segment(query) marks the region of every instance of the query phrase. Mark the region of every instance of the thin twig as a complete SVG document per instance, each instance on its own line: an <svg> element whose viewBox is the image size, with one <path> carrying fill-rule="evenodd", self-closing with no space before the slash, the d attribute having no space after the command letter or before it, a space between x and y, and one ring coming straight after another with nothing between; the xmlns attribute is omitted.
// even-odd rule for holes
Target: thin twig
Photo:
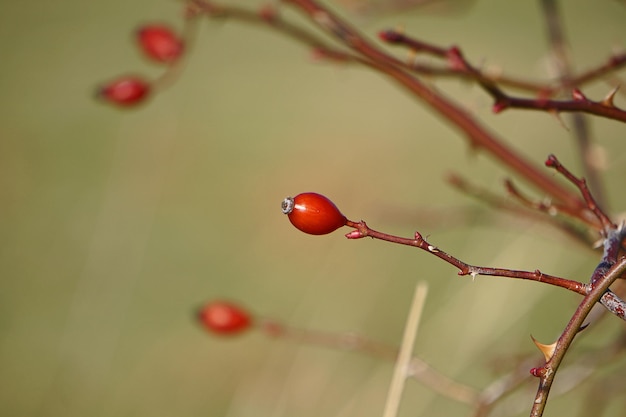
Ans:
<svg viewBox="0 0 626 417"><path fill-rule="evenodd" d="M497 85L536 94L546 98L554 96L564 91L565 87L562 83L543 82L527 80L517 77L499 74L491 74L470 65L466 66L459 66L450 61L444 69L416 63L412 61L406 64L408 68L420 74L442 76L454 76L469 80L477 80L477 75L482 79ZM413 38L399 30L392 29L379 32L380 39L390 44L400 45L410 49L413 53L425 53L440 58L447 59L449 51L454 48L443 47L427 42ZM620 70L626 65L626 53L612 55L605 61L592 68L575 75L570 75L570 84L579 87L608 76L613 72Z"/></svg>
<svg viewBox="0 0 626 417"><path fill-rule="evenodd" d="M475 277L479 275L522 279L536 281L563 288L582 295L586 295L588 291L587 285L580 282L546 274L538 270L532 271L527 271L469 265L426 241L419 232L415 232L414 238L405 238L377 231L369 227L365 221L355 222L348 220L347 226L356 229L345 236L350 239L357 239L368 237L393 243L415 247L423 250L437 257L454 266L459 270L458 274L462 276L468 275Z"/></svg>
<svg viewBox="0 0 626 417"><path fill-rule="evenodd" d="M564 88L570 91L579 87L572 80L572 66L562 21L562 16L556 0L541 0L541 4L546 23L547 33L553 60L560 83ZM593 154L589 123L584 114L576 112L571 115L573 128L572 133L576 142L576 146L583 168L584 176L589 183L600 206L605 207L604 188Z"/></svg>
<svg viewBox="0 0 626 417"><path fill-rule="evenodd" d="M609 233L611 230L615 230L617 226L601 208L592 194L587 185L585 178L578 178L560 163L556 156L551 154L546 160L545 165L555 169L578 188L590 212L594 214L602 226L602 230L605 235Z"/></svg>

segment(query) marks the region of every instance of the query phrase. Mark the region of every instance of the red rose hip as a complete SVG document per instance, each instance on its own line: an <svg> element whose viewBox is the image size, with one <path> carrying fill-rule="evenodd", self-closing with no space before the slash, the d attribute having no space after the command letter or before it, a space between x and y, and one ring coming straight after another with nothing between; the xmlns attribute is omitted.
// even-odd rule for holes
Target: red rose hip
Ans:
<svg viewBox="0 0 626 417"><path fill-rule="evenodd" d="M229 335L239 333L249 328L251 324L251 319L249 313L233 303L226 301L214 301L200 308L197 313L197 317L206 329L214 333L222 335Z"/></svg>
<svg viewBox="0 0 626 417"><path fill-rule="evenodd" d="M302 232L314 235L322 235L330 233L347 224L347 219L339 210L334 203L324 196L316 193L309 192L300 194L294 197L287 197L282 203L282 213L287 214L291 223Z"/></svg>
<svg viewBox="0 0 626 417"><path fill-rule="evenodd" d="M154 61L161 63L169 63L175 61L181 56L184 49L184 43L174 31L165 25L159 24L151 24L141 27L137 32L137 39L141 48L147 57Z"/></svg>
<svg viewBox="0 0 626 417"><path fill-rule="evenodd" d="M110 82L99 89L98 96L111 103L123 107L128 107L136 105L144 101L149 94L151 88L149 83L141 78L136 76L124 76Z"/></svg>

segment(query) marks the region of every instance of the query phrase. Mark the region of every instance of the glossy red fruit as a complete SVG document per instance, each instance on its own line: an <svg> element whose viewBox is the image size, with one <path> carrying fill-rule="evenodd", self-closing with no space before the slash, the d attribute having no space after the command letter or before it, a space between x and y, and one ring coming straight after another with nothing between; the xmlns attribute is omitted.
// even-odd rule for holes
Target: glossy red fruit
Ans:
<svg viewBox="0 0 626 417"><path fill-rule="evenodd" d="M300 194L294 197L286 197L282 203L282 213L287 214L291 223L302 232L314 235L322 235L330 233L345 225L347 221L346 217L341 213L334 203L324 196L316 193L309 192Z"/></svg>
<svg viewBox="0 0 626 417"><path fill-rule="evenodd" d="M151 87L148 82L139 77L133 76L124 76L110 82L99 89L98 96L113 104L124 107L128 107L136 105L144 101L150 93Z"/></svg>
<svg viewBox="0 0 626 417"><path fill-rule="evenodd" d="M237 334L249 328L252 322L250 314L235 304L227 301L215 301L205 305L198 311L197 316L200 321L206 329L216 334L225 335Z"/></svg>
<svg viewBox="0 0 626 417"><path fill-rule="evenodd" d="M172 29L165 25L159 24L151 24L141 27L137 32L137 39L141 48L148 58L157 62L164 63L170 63L176 60L182 55L184 48L184 42Z"/></svg>

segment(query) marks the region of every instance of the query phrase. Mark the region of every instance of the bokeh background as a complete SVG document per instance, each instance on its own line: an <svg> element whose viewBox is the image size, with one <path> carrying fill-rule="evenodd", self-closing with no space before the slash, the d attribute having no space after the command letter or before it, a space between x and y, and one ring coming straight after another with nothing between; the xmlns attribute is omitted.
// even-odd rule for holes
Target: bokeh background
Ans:
<svg viewBox="0 0 626 417"><path fill-rule="evenodd" d="M365 219L374 228L409 237L417 229L436 245L470 263L542 271L586 281L598 256L543 224L499 214L447 186L443 178L452 170L499 194L508 171L469 149L463 138L383 77L363 69L314 61L311 52L270 31L227 21L203 21L180 80L139 109L123 112L93 99L96 86L121 74L138 73L155 78L162 70L141 58L131 36L139 24L157 21L181 27L181 3L147 0L92 2L65 0L54 2L1 2L0 11L0 415L53 417L170 416L381 416L393 364L357 353L341 352L267 338L255 331L227 340L208 335L194 320L194 309L210 299L231 299L257 314L299 326L342 333L353 332L398 345L415 283L426 280L430 288L415 353L447 375L481 389L523 355L534 352L529 333L547 344L558 337L580 297L555 288L511 280L458 277L454 269L420 251L369 240L348 241L339 233L317 238L293 230L279 210L283 197L305 191L326 193L353 220ZM381 29L402 25L409 33L442 45L460 44L471 59L532 80L548 78L545 29L537 2L450 1L431 7L353 17L363 31L373 36ZM456 81L433 80L539 165L552 152L576 172L581 172L569 132L550 115L528 112L490 113L490 99L475 87ZM562 2L576 68L585 69L606 59L615 46L626 45L626 9L619 1ZM604 160L607 193L614 213L625 209L626 137L623 124L594 118L590 123ZM469 409L409 380L400 411L401 416L467 415ZM576 415L594 386L606 393L624 368L619 361L567 395L553 398L549 415ZM578 341L568 363L575 363L576 355L607 343L624 325L610 317ZM606 415L623 415L623 392L610 397ZM535 383L529 389L508 413L525 415ZM600 100L609 88L600 82L585 90L590 97ZM336 5L348 15L354 4ZM241 2L255 9L262 4Z"/></svg>

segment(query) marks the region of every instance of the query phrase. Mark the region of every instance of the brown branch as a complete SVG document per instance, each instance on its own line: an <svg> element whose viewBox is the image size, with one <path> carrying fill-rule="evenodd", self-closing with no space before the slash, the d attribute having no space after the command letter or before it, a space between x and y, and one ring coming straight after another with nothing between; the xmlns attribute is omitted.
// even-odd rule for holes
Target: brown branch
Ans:
<svg viewBox="0 0 626 417"><path fill-rule="evenodd" d="M545 163L546 166L553 168L565 177L569 181L573 183L579 190L590 212L592 212L599 221L602 226L602 230L605 235L607 235L618 227L599 206L590 191L584 178L578 178L566 168L562 165L555 155L549 155Z"/></svg>
<svg viewBox="0 0 626 417"><path fill-rule="evenodd" d="M448 60L450 71L458 73L477 82L494 100L493 111L498 114L508 108L532 110L564 112L576 112L592 114L597 116L626 122L626 111L618 108L613 104L612 100L594 101L588 99L578 90L574 90L573 100L554 100L547 98L555 93L556 89L547 87L541 88L538 84L532 87L535 92L540 93L540 98L533 99L516 97L506 94L498 85L504 84L502 79L497 80L487 75L467 61L458 47L445 48L408 37L397 31L388 30L378 34L382 39L390 43L402 44L417 52L424 52L434 56ZM586 73L582 81L588 81L592 80L592 75L597 76L604 75L607 67L613 69L626 63L626 56L610 59L610 64L602 65L603 71L596 70L591 73ZM575 86L581 83L575 84L581 78L573 79L568 78L567 86Z"/></svg>
<svg viewBox="0 0 626 417"><path fill-rule="evenodd" d="M567 91L579 87L572 80L572 66L561 14L558 3L554 0L541 0L541 4L546 23L550 47L560 83ZM583 113L576 112L571 115L573 127L572 132L583 168L584 175L601 206L606 206L604 195L604 188L599 171L593 159L592 142L588 120Z"/></svg>
<svg viewBox="0 0 626 417"><path fill-rule="evenodd" d="M597 228L597 218L584 217L580 217L579 212L573 211L568 207L549 200L537 201L532 200L521 192L517 186L510 179L506 179L504 185L508 192L512 196L523 205L546 214L552 219L555 219L557 215L562 214L577 220L590 227ZM574 238L588 244L591 244L597 241L597 236L593 236L587 228L585 233L578 231L569 224L562 222L553 222L560 228Z"/></svg>
<svg viewBox="0 0 626 417"><path fill-rule="evenodd" d="M565 112L579 112L619 121L626 122L626 111L619 108L612 104L607 104L606 100L600 101L592 101L585 96L578 90L573 90L573 100L553 100L541 98L536 99L522 98L509 96L504 94L495 94L488 90L495 100L493 111L498 114L506 109L511 108L530 110Z"/></svg>
<svg viewBox="0 0 626 417"><path fill-rule="evenodd" d="M188 0L196 9L196 13L201 13L212 19L229 19L255 25L267 27L277 31L288 37L309 47L314 51L325 54L330 57L339 58L343 61L350 61L357 58L343 51L339 50L317 36L310 32L281 18L279 11L270 6L266 6L258 11L248 9L236 6L220 4L209 0Z"/></svg>
<svg viewBox="0 0 626 417"><path fill-rule="evenodd" d="M616 264L622 241L626 236L626 228L609 231L605 246L605 253L601 262L592 276L591 284L584 284L580 282L543 273L539 270L531 271L514 270L510 269L478 266L471 265L460 260L426 241L419 232L415 232L414 238L405 238L377 231L369 227L365 221L355 222L347 219L346 226L356 229L346 234L347 239L360 239L366 237L418 248L443 260L459 270L458 274L462 276L469 275L474 278L479 275L520 279L535 281L563 288L576 293L586 296L592 291L597 282L602 280L607 271ZM598 297L598 301L613 314L626 321L626 303L608 289Z"/></svg>
<svg viewBox="0 0 626 417"><path fill-rule="evenodd" d="M587 217L586 208L580 199L542 172L533 164L504 144L503 140L490 131L457 105L439 93L428 87L403 69L401 62L376 48L361 35L324 8L311 0L286 0L286 2L297 6L322 28L339 38L357 54L351 54L331 46L311 33L285 21L276 13L265 10L254 12L242 8L220 5L206 0L193 0L193 4L203 13L212 18L230 18L256 24L263 24L311 47L323 56L328 56L341 61L360 63L387 75L402 85L415 96L430 106L437 114L466 135L473 147L484 149L508 168L514 171L538 188L570 208L582 218Z"/></svg>
<svg viewBox="0 0 626 417"><path fill-rule="evenodd" d="M289 4L293 4L299 8L320 27L333 35L353 50L368 60L367 65L390 77L403 86L416 97L425 103L441 117L466 135L474 148L482 148L507 167L516 172L539 189L577 210L586 211L582 204L581 200L523 158L516 152L504 144L503 140L490 131L455 103L424 84L399 65L398 60L383 52L368 41L361 34L328 10L313 0L285 0Z"/></svg>
<svg viewBox="0 0 626 417"><path fill-rule="evenodd" d="M536 281L563 288L585 296L588 292L588 286L580 282L545 274L538 270L532 271L511 270L511 269L476 266L468 264L447 253L439 248L427 242L419 232L415 232L414 238L405 238L388 234L371 229L364 221L356 222L348 220L346 226L356 229L345 236L350 239L357 239L368 237L393 243L415 247L423 250L458 268L458 275L464 276L469 275L473 277L480 275L489 276L504 277Z"/></svg>
<svg viewBox="0 0 626 417"><path fill-rule="evenodd" d="M500 86L537 94L546 98L554 96L562 92L565 88L561 81L558 84L527 80L511 76L486 73L470 65L467 67L451 65L449 62L447 68L434 68L430 66L411 64L405 64L414 71L421 74L451 76L455 76L466 79L476 79L477 74L483 79ZM386 30L379 33L379 38L387 43L404 46L417 53L425 53L443 59L448 59L447 53L454 47L443 47L413 38L397 30ZM623 69L626 65L626 53L612 55L604 62L579 74L569 74L569 85L580 87L608 76L613 72Z"/></svg>
<svg viewBox="0 0 626 417"><path fill-rule="evenodd" d="M572 239L581 244L584 248L593 250L591 245L597 240L597 235L593 236L588 228L582 229L558 216L562 212L577 220L585 220L586 225L595 227L597 222L578 218L577 213L570 211L569 207L548 201L534 201L522 194L512 180L505 178L504 185L509 194L517 200L523 207L500 195L495 194L477 186L457 174L449 174L447 180L454 188L500 211L510 213L518 217L523 217L533 221L541 221L556 227Z"/></svg>
<svg viewBox="0 0 626 417"><path fill-rule="evenodd" d="M584 298L576 310L565 329L557 341L554 349L554 353L542 368L534 370L534 374L539 376L540 380L530 416L533 417L538 417L542 416L556 373L563 359L575 337L583 326L584 321L591 310L606 292L614 281L622 276L626 271L626 258L622 258L604 275Z"/></svg>
<svg viewBox="0 0 626 417"><path fill-rule="evenodd" d="M587 186L585 180L575 176L561 164L555 156L550 155L546 161L546 165L555 169L564 176L579 189L590 210L599 220L603 227L602 231L605 237L603 257L593 273L590 280L591 289L576 310L565 329L555 344L553 354L542 368L533 368L533 374L541 378L531 413L531 417L538 417L542 415L546 405L548 396L557 370L576 335L583 327L583 323L597 302L601 302L610 312L626 321L626 309L623 301L619 300L615 294L609 291L609 287L626 273L626 257L620 257L623 242L626 237L626 229L622 227L618 228L598 206Z"/></svg>

